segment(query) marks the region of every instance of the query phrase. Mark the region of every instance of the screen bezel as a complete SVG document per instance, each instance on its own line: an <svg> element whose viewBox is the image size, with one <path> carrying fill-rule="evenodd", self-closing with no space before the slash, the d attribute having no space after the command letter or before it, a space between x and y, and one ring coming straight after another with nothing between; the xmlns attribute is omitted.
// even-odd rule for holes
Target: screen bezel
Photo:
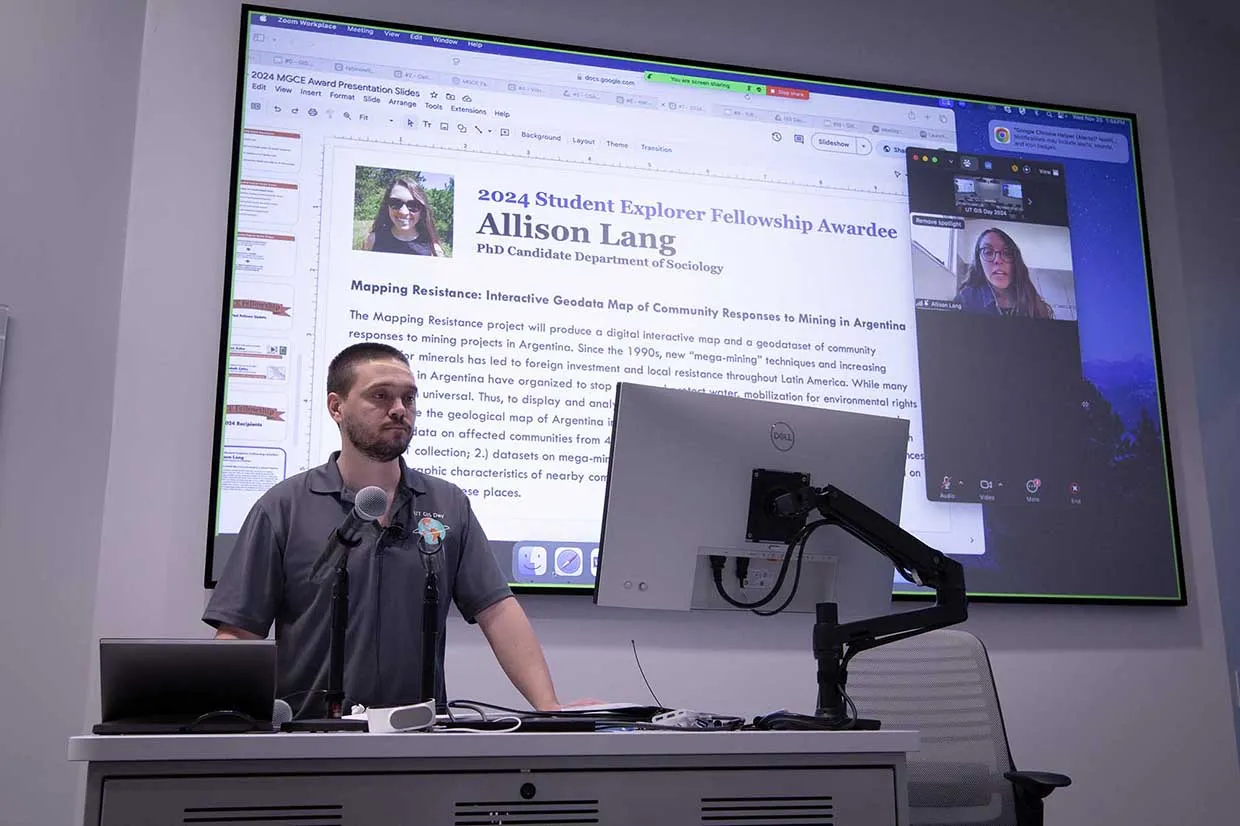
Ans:
<svg viewBox="0 0 1240 826"><path fill-rule="evenodd" d="M973 104L1032 108L1123 120L1130 130L1138 219L1140 225L1149 322L1168 504L1178 597L980 593L969 592L969 599L979 602L1185 606L1188 602L1171 446L1142 171L1137 118L1134 112L1073 105L1053 104L1025 98L1001 98L915 86L883 83L790 71L753 68L737 64L699 60L459 30L253 4L241 4L225 253L215 400L215 412L203 587L213 589L214 544L225 421L224 406L228 388L228 360L236 233L236 212L239 184L251 14L261 14L422 33L429 35L607 58L649 62L678 69L730 73L777 80L833 85L866 93L882 93L961 101ZM511 583L514 593L570 595L592 599L593 585L535 585ZM931 596L893 589L893 599L922 601Z"/></svg>

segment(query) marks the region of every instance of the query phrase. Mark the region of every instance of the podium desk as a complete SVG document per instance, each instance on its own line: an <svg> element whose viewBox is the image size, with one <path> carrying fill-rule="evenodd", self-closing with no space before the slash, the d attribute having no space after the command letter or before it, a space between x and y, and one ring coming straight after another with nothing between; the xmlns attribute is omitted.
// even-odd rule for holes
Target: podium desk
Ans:
<svg viewBox="0 0 1240 826"><path fill-rule="evenodd" d="M81 736L69 741L69 759L89 764L84 823L90 826L173 826L196 824L327 826L487 826L502 824L586 824L659 826L785 824L831 824L835 826L907 826L906 754L919 748L917 731L847 732L679 732L645 731L584 733L313 733Z"/></svg>

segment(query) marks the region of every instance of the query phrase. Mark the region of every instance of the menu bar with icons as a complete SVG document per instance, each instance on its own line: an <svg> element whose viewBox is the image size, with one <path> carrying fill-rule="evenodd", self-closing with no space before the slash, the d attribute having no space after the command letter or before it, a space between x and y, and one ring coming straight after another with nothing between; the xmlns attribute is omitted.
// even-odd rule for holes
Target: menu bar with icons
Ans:
<svg viewBox="0 0 1240 826"><path fill-rule="evenodd" d="M952 110L943 108L939 99L924 94L868 91L863 95L847 85L797 79L739 77L732 72L702 67L666 67L642 59L558 51L556 61L580 73L592 74L591 70L600 70L598 80L603 84L635 83L638 76L645 85L659 85L699 91L806 102L822 97L855 97L859 103L896 103L940 114L950 114ZM308 49L327 42L343 44L358 40L360 51L372 52L375 47L416 46L439 55L442 61L457 66L503 58L504 65L547 66L545 48L376 26L344 25L290 15L254 13L250 20L253 45L272 44Z"/></svg>
<svg viewBox="0 0 1240 826"><path fill-rule="evenodd" d="M659 107L654 100L625 92L583 92L569 97L528 93L530 84L524 84L526 93L515 96L501 91L468 89L448 82L407 84L338 83L332 72L306 71L294 77L253 72L247 102L253 124L284 125L296 123L343 137L390 138L407 144L420 142L539 157L664 169L681 163L686 172L751 180L768 180L898 197L903 197L902 158L890 150L890 141L878 142L870 122L860 118L817 119L824 129L777 128L769 131L743 120L714 126L693 118L668 118L691 106ZM564 129L561 108L584 103L622 107L647 112L659 121L607 118L607 130ZM785 140L787 148L780 151L737 155L737 148L748 145L754 150ZM856 160L870 160L891 165L877 177ZM812 151L823 156L811 169L794 150ZM888 126L893 131L910 130L896 123ZM702 115L714 111L702 106ZM860 132L848 134L850 125Z"/></svg>

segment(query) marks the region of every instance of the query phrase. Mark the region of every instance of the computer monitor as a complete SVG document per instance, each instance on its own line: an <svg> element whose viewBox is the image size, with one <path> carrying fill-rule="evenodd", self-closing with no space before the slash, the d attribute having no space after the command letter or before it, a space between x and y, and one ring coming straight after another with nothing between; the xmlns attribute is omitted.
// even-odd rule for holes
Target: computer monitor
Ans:
<svg viewBox="0 0 1240 826"><path fill-rule="evenodd" d="M623 382L617 388L594 601L601 606L672 610L737 609L718 594L710 558L724 556L723 587L736 601L750 603L770 593L787 547L780 542L752 541L748 534L752 482L757 470L797 473L815 488L832 484L898 524L910 424L902 419ZM836 602L842 622L890 613L893 572L891 561L837 527L825 526L810 534L796 595L785 611L812 612L817 602ZM781 605L795 578L791 566L779 594L764 610ZM737 580L737 559L747 559L746 584Z"/></svg>

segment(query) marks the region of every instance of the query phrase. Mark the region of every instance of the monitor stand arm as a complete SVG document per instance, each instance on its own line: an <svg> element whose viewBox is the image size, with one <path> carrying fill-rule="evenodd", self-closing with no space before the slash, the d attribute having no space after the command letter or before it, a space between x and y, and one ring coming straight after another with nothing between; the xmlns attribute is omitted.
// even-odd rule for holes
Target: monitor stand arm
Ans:
<svg viewBox="0 0 1240 826"><path fill-rule="evenodd" d="M834 602L816 603L816 620L813 633L813 651L817 664L817 702L814 716L831 728L848 728L860 730L876 730L880 728L880 721L851 718L845 703L843 688L846 682L846 667L844 663L844 649L835 632L838 627L838 607Z"/></svg>
<svg viewBox="0 0 1240 826"><path fill-rule="evenodd" d="M962 565L925 544L863 503L830 485L823 488L805 487L775 498L774 506L781 514L800 517L817 508L825 524L837 525L889 559L906 579L916 584L935 588L935 605L911 611L840 624L836 603L817 603L813 635L813 650L817 663L818 699L814 716L781 715L782 728L879 728L879 721L854 719L849 713L846 686L848 661L860 652L933 630L956 624L967 620L967 598Z"/></svg>

